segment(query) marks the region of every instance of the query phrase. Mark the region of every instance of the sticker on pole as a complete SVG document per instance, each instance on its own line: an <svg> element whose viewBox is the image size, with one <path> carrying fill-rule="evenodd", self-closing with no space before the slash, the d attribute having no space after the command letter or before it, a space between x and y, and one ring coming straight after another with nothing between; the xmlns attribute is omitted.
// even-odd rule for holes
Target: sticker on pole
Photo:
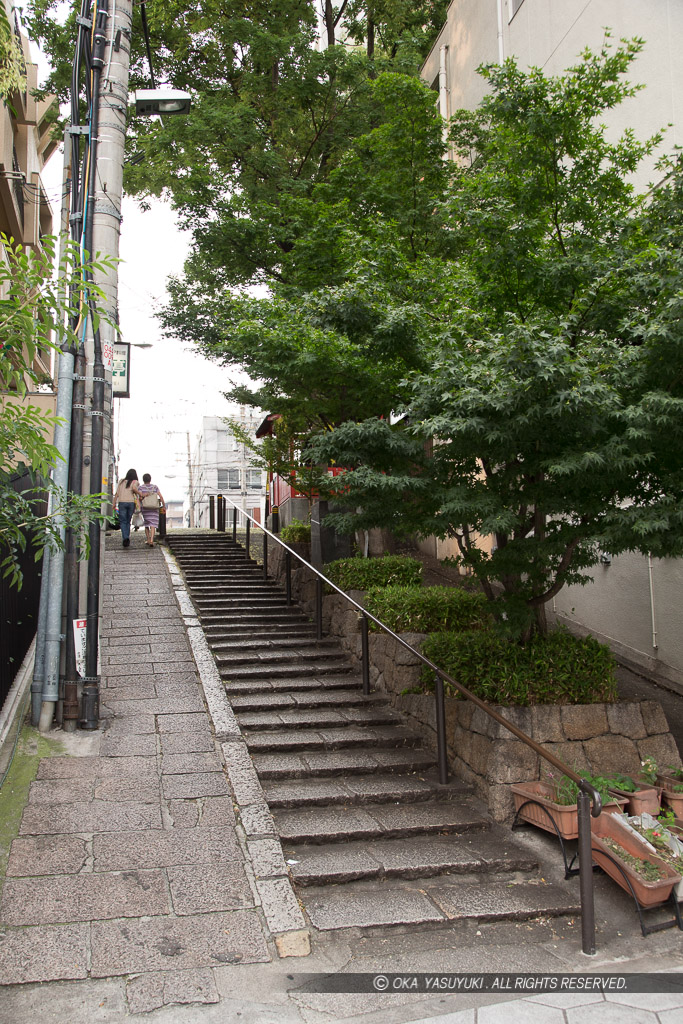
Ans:
<svg viewBox="0 0 683 1024"><path fill-rule="evenodd" d="M102 345L102 360L105 370L110 373L112 372L114 359L114 344L110 341L105 341Z"/></svg>
<svg viewBox="0 0 683 1024"><path fill-rule="evenodd" d="M87 619L74 619L73 624L74 640L75 656L77 671L80 677L84 678L86 674L85 668L86 662L86 629Z"/></svg>

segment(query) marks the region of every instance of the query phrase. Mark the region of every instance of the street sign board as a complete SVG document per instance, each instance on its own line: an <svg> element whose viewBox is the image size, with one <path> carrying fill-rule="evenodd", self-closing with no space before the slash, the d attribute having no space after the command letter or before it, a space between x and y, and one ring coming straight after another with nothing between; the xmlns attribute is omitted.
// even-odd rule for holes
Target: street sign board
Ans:
<svg viewBox="0 0 683 1024"><path fill-rule="evenodd" d="M130 397L130 344L123 342L115 342L113 348L112 389L113 397L126 398Z"/></svg>

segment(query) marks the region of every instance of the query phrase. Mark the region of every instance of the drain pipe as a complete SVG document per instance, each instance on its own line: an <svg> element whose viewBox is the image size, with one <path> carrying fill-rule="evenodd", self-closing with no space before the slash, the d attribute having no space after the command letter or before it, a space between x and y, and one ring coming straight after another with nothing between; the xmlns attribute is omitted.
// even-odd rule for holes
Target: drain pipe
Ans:
<svg viewBox="0 0 683 1024"><path fill-rule="evenodd" d="M445 146L448 142L449 92L448 85L448 70L447 68L448 46L442 45L439 51L439 112L444 122L442 130L442 139ZM448 160L448 153L444 152L444 159Z"/></svg>
<svg viewBox="0 0 683 1024"><path fill-rule="evenodd" d="M504 62L504 48L503 25L503 0L497 0L497 32L498 54L498 63L501 64Z"/></svg>
<svg viewBox="0 0 683 1024"><path fill-rule="evenodd" d="M653 570L653 563L651 554L648 554L648 561L649 588L650 602L651 618L652 640L652 648L657 651L658 648L655 609L654 591Z"/></svg>

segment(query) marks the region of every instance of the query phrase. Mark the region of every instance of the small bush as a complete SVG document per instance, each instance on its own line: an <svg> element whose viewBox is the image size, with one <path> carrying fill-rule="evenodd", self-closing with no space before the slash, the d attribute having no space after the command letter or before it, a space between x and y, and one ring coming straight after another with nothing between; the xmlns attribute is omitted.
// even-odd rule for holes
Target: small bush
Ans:
<svg viewBox="0 0 683 1024"><path fill-rule="evenodd" d="M512 643L487 631L433 634L427 637L422 647L422 653L478 697L493 704L526 706L536 704L584 704L615 701L617 696L614 658L609 648L590 637L580 639L561 629L546 636L537 636L524 646ZM429 688L433 686L433 674L425 667L422 678L423 684ZM458 697L458 693L445 684L450 696Z"/></svg>
<svg viewBox="0 0 683 1024"><path fill-rule="evenodd" d="M295 518L293 518L289 524L281 529L280 534L281 539L286 543L292 543L301 542L306 543L310 542L311 536L311 526Z"/></svg>
<svg viewBox="0 0 683 1024"><path fill-rule="evenodd" d="M324 568L325 575L342 590L347 591L352 589L367 590L373 587L384 587L397 584L405 586L413 586L421 584L422 566L420 562L407 556L388 555L378 558L366 558L356 557L341 559L328 563Z"/></svg>
<svg viewBox="0 0 683 1024"><path fill-rule="evenodd" d="M394 585L388 587L371 589L366 596L365 607L396 633L409 631L426 633L465 630L483 627L488 620L488 603L483 594L472 594L458 588L437 586L431 587L403 586ZM370 622L371 629L379 629Z"/></svg>

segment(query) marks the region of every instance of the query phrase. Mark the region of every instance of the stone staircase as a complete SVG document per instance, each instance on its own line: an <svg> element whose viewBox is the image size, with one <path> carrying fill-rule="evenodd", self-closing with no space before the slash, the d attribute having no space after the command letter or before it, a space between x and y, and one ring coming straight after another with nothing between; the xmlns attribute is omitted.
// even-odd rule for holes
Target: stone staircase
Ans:
<svg viewBox="0 0 683 1024"><path fill-rule="evenodd" d="M553 886L540 877L537 860L505 828L492 823L462 783L439 786L434 755L408 727L381 694L363 695L360 677L337 641L316 639L314 626L298 606L287 606L283 589L262 577L262 571L226 533L194 534L184 531L169 535L168 542L184 576L266 795L298 895L313 927L320 931L397 926L437 926L460 920L521 920L579 912L578 885Z"/></svg>

